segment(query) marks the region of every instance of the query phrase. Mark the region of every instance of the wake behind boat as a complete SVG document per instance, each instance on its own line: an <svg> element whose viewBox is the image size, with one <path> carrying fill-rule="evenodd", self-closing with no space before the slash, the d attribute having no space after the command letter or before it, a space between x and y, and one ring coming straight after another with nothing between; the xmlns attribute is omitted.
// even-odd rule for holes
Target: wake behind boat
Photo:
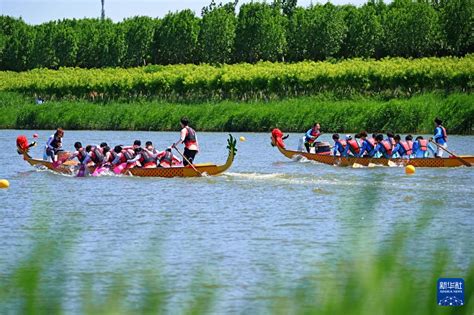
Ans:
<svg viewBox="0 0 474 315"><path fill-rule="evenodd" d="M404 166L411 165L417 167L450 167L469 166L474 165L474 156L470 155L462 156L454 156L452 155L446 158L442 157L432 158L391 158L351 157L352 156L344 157L330 155L327 149L329 147L329 143L322 142L315 145L315 153L311 153L297 150L287 150L281 132L272 132L272 145L277 147L282 154L288 158L293 159L297 157L303 157L309 160L329 165L344 166L352 166L356 165L369 166L373 165L384 166Z"/></svg>

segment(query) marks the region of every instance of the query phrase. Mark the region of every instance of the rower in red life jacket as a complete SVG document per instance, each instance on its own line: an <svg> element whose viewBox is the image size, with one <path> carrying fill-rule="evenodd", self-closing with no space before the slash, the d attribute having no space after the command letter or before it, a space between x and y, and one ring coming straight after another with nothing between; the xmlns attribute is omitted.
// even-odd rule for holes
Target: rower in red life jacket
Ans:
<svg viewBox="0 0 474 315"><path fill-rule="evenodd" d="M407 142L403 141L401 141L401 139L400 135L396 135L394 136L395 146L393 147L392 154L392 158L398 158L396 157L403 158L409 158L412 153L412 149Z"/></svg>
<svg viewBox="0 0 474 315"><path fill-rule="evenodd" d="M183 117L180 122L182 130L181 129L180 138L176 143L172 144L172 147L176 147L179 143L184 143L185 148L183 154L185 158L183 162L184 166L188 165L189 163L193 164L195 157L199 150L198 142L195 130L189 126L189 120L185 117Z"/></svg>
<svg viewBox="0 0 474 315"><path fill-rule="evenodd" d="M380 157L382 156L385 158L391 158L392 154L392 147L391 140L389 139L383 139L383 135L379 133L376 137L376 145L375 147L376 157Z"/></svg>
<svg viewBox="0 0 474 315"><path fill-rule="evenodd" d="M413 144L413 155L417 158L424 158L428 157L428 140L424 139L422 136L418 136Z"/></svg>
<svg viewBox="0 0 474 315"><path fill-rule="evenodd" d="M344 140L340 140L340 138L339 134L333 134L332 139L334 140L333 155L336 156L339 154L339 156L345 157L347 156L346 145L346 141Z"/></svg>
<svg viewBox="0 0 474 315"><path fill-rule="evenodd" d="M373 138L367 139L368 135L366 131L361 131L356 137L357 139L357 137L361 139L361 143L360 150L358 156L359 157L365 156L369 157L373 157L375 153L375 137L373 134Z"/></svg>
<svg viewBox="0 0 474 315"><path fill-rule="evenodd" d="M118 145L114 147L114 151L116 154L116 156L112 163L113 166L117 166L121 164L127 163L128 160L132 160L135 156L132 152L134 151L129 149L125 149L120 145Z"/></svg>
<svg viewBox="0 0 474 315"><path fill-rule="evenodd" d="M90 160L94 163L96 167L99 167L103 165L104 161L104 157L102 149L96 146L88 145L86 147L86 151L89 155L90 156Z"/></svg>
<svg viewBox="0 0 474 315"><path fill-rule="evenodd" d="M177 166L181 165L181 161L176 157L173 155L171 146L170 148L169 146L165 151L159 153L157 157L159 162L159 167L168 168L173 166Z"/></svg>
<svg viewBox="0 0 474 315"><path fill-rule="evenodd" d="M407 135L405 138L405 142L407 143L408 147L408 153L410 158L414 157L413 150L413 136L411 135Z"/></svg>
<svg viewBox="0 0 474 315"><path fill-rule="evenodd" d="M305 135L305 140L304 145L308 153L310 152L310 147L314 147L315 143L317 139L321 134L320 129L320 125L319 123L315 123L312 128L307 131Z"/></svg>
<svg viewBox="0 0 474 315"><path fill-rule="evenodd" d="M360 146L358 142L349 135L346 135L345 140L346 141L345 152L344 156L358 156L360 152Z"/></svg>
<svg viewBox="0 0 474 315"><path fill-rule="evenodd" d="M106 145L103 147L102 148L104 156L104 165L107 166L111 166L113 161L114 161L117 156L117 152L116 154L115 151L111 150L109 146L107 145Z"/></svg>
<svg viewBox="0 0 474 315"><path fill-rule="evenodd" d="M76 150L73 154L69 156L68 160L73 160L71 159L77 158L81 165L87 165L91 160L90 156L82 146L81 142L77 142L73 145Z"/></svg>
<svg viewBox="0 0 474 315"><path fill-rule="evenodd" d="M448 138L446 130L442 125L442 120L438 118L437 117L434 121L435 125L435 129L433 138L438 145L435 153L435 157L442 157L444 153L444 150L439 147L440 146L446 149L447 149L447 140Z"/></svg>
<svg viewBox="0 0 474 315"><path fill-rule="evenodd" d="M391 145L392 147L392 151L394 146L395 146L394 133L389 131L386 135L387 135L387 139Z"/></svg>
<svg viewBox="0 0 474 315"><path fill-rule="evenodd" d="M147 141L145 145L145 148L137 148L135 149L137 153L137 154L134 159L128 160L127 163L130 163L139 162L142 167L145 168L156 168L157 166L157 153L153 146L151 141Z"/></svg>

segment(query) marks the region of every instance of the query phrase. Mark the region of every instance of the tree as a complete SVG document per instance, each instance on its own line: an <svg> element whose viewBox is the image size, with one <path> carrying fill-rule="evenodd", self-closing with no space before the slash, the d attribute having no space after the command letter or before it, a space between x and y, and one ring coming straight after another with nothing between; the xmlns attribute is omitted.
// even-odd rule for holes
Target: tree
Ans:
<svg viewBox="0 0 474 315"><path fill-rule="evenodd" d="M234 46L236 26L237 21L235 15L235 8L234 3L228 3L225 5L216 6L213 1L210 6L203 8L202 13L202 17L198 41L200 49L201 61L209 63L228 63L232 61L234 50Z"/></svg>
<svg viewBox="0 0 474 315"><path fill-rule="evenodd" d="M182 11L174 13L169 13L164 17L160 26L155 33L155 48L156 60L160 63L165 64L188 63L194 63L199 61L197 46L199 31L199 20L191 10L187 9Z"/></svg>
<svg viewBox="0 0 474 315"><path fill-rule="evenodd" d="M277 61L283 58L286 48L286 38L285 29L286 19L280 14L279 10L265 3L257 3L251 3L243 4L240 9L236 31L236 60L254 63L260 60Z"/></svg>
<svg viewBox="0 0 474 315"><path fill-rule="evenodd" d="M1 58L2 64L1 69L6 70L21 71L28 70L30 66L30 60L33 50L35 35L35 29L23 22L20 18L19 20L11 20L3 22L10 29L2 31L5 34L11 34L4 37L6 38L3 49Z"/></svg>
<svg viewBox="0 0 474 315"><path fill-rule="evenodd" d="M455 55L463 55L474 51L474 37L473 33L474 27L474 0L450 0L448 1L444 1L439 4L440 10L440 18L444 36L448 47L448 52Z"/></svg>
<svg viewBox="0 0 474 315"><path fill-rule="evenodd" d="M124 20L121 24L126 45L125 55L122 64L127 67L144 65L152 61L152 51L151 49L156 25L158 21L152 18L143 16L137 16L132 18Z"/></svg>
<svg viewBox="0 0 474 315"><path fill-rule="evenodd" d="M440 32L438 17L435 10L431 5L424 3L416 3L404 0L392 2L383 20L384 36L383 42L385 53L391 56L416 57L421 57L431 55L436 52L439 44Z"/></svg>
<svg viewBox="0 0 474 315"><path fill-rule="evenodd" d="M307 10L303 8L296 8L292 13L288 21L286 35L288 48L287 51L287 59L290 61L301 61L310 58L309 53L309 37L310 22L309 15Z"/></svg>
<svg viewBox="0 0 474 315"><path fill-rule="evenodd" d="M54 39L55 55L58 67L64 66L71 67L76 65L76 60L78 49L78 40L77 35L73 28L65 21L61 21L57 23Z"/></svg>
<svg viewBox="0 0 474 315"><path fill-rule="evenodd" d="M352 6L345 7L345 23L347 26L347 33L341 49L342 56L349 58L356 57L363 57L367 58L376 56L376 51L383 33L380 18L377 14L374 6L370 4L366 4L359 8Z"/></svg>
<svg viewBox="0 0 474 315"><path fill-rule="evenodd" d="M336 57L341 47L343 41L345 37L346 29L343 12L335 6L330 3L323 5L316 5L308 8L309 30L302 33L308 36L308 49L310 57L315 60L323 60L329 57Z"/></svg>

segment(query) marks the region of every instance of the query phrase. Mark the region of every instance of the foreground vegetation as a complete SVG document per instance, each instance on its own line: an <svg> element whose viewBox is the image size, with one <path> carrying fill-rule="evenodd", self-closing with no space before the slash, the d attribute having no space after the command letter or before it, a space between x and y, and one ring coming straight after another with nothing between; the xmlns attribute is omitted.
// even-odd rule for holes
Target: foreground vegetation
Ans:
<svg viewBox="0 0 474 315"><path fill-rule="evenodd" d="M473 88L474 64L474 54L461 58L448 57L442 58L426 58L413 60L398 58L377 61L349 60L336 63L324 62L304 62L292 64L282 63L259 63L255 65L245 64L216 66L198 65L151 66L138 68L122 69L118 68L96 69L63 68L59 70L41 69L18 73L12 72L0 72L0 90L18 92L28 95L37 95L47 99L84 99L98 101L103 101L119 99L132 100L148 98L176 101L219 101L227 99L238 100L266 100L278 98L314 95L325 93L331 93L339 97L350 97L356 95L392 97L405 97L431 91L452 92L471 92Z"/></svg>
<svg viewBox="0 0 474 315"><path fill-rule="evenodd" d="M474 265L471 257L465 257L466 267L463 271L458 268L451 252L439 244L432 244L436 247L423 263L412 262L418 251L410 251L410 241L417 239L421 230L427 226L426 218L423 223L418 220L412 224L405 223L403 228L398 227L382 243L387 245L365 249L364 254L353 252L347 257L325 263L313 273L304 275L293 283L279 283L275 278L262 285L269 290L258 297L251 295L246 297L248 303L264 296L265 302L259 309L243 304L241 308L251 313L282 314L371 314L375 311L379 314L412 314L423 315L446 314L472 314L474 310L474 291L471 285L474 281ZM0 288L0 313L49 314L67 313L98 314L207 314L219 311L217 302L225 295L226 288L232 284L220 285L206 273L196 276L185 290L177 291L160 277L160 271L149 264L103 273L85 272L77 274L68 274L68 256L72 253L71 240L58 242L56 239L58 232L48 234L43 226L35 237L30 252L8 270L2 269ZM465 279L465 305L460 307L448 307L438 306L436 300L437 279L452 274ZM68 234L62 231L60 235ZM429 212L428 217L434 216Z"/></svg>
<svg viewBox="0 0 474 315"><path fill-rule="evenodd" d="M53 129L60 126L66 129L142 130L155 130L162 131L179 129L178 122L182 116L188 116L194 127L201 131L259 131L266 132L276 126L287 132L303 132L317 120L322 124L324 132L354 132L364 129L371 131L381 131L392 130L402 133L416 132L423 133L431 133L433 128L433 118L437 116L444 118L448 132L460 134L472 134L474 118L474 97L469 94L451 94L447 96L432 94L427 94L405 99L392 99L387 101L361 97L347 100L336 100L330 96L308 97L266 102L233 102L181 104L152 101L92 103L87 101L49 101L41 105L35 105L32 97L28 98L19 94L2 92L0 96L0 128L35 129Z"/></svg>
<svg viewBox="0 0 474 315"><path fill-rule="evenodd" d="M223 5L218 5L213 1L201 11L202 19L189 9L178 12L171 12L161 19L143 16L130 18L115 24L109 19L67 19L31 26L18 19L0 15L0 69L19 71L35 68L81 67L89 68L142 66L146 64L219 63L233 63L267 61L291 61L359 58L409 57L413 58L450 55L461 56L474 51L473 20L474 4L472 0L452 0L422 1L395 0L388 4L378 0L371 0L359 7L348 5L336 6L330 3L311 5L305 8L297 6L297 0L274 0L267 3L255 2L243 3L236 12L238 1L230 1Z"/></svg>

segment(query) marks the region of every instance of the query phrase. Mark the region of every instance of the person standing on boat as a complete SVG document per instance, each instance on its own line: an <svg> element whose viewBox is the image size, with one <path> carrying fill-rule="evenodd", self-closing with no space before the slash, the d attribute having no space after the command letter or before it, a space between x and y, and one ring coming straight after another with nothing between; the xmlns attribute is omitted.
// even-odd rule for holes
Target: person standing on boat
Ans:
<svg viewBox="0 0 474 315"><path fill-rule="evenodd" d="M367 139L368 135L366 131L362 131L355 137L361 139L361 145L359 153L357 156L360 157L364 156L364 154L368 157L373 157L375 153L375 137L371 138L372 139Z"/></svg>
<svg viewBox="0 0 474 315"><path fill-rule="evenodd" d="M304 145L308 153L310 152L310 147L314 147L316 140L321 134L320 129L320 125L319 123L315 123L312 128L307 131L305 135L305 141Z"/></svg>
<svg viewBox="0 0 474 315"><path fill-rule="evenodd" d="M440 146L446 149L447 149L447 134L446 130L442 125L442 120L438 118L434 119L435 124L435 128L434 135L432 139L438 144L437 150L435 153L435 157L442 157L444 152L443 148L438 147Z"/></svg>
<svg viewBox="0 0 474 315"><path fill-rule="evenodd" d="M175 149L178 144L183 143L185 147L183 154L185 158L183 162L184 167L190 163L193 164L195 157L199 150L198 142L195 130L189 126L189 120L185 117L183 117L180 122L182 130L181 129L180 138L176 143L172 144Z"/></svg>
<svg viewBox="0 0 474 315"><path fill-rule="evenodd" d="M339 153L339 156L346 157L347 155L346 147L347 145L345 140L340 140L340 138L339 134L333 134L332 139L333 139L335 143L333 149L333 156L337 156Z"/></svg>
<svg viewBox="0 0 474 315"><path fill-rule="evenodd" d="M64 135L64 131L60 128L58 128L54 134L49 137L45 146L45 153L43 159L47 160L49 157L54 164L58 163L57 153L62 150L62 139Z"/></svg>

